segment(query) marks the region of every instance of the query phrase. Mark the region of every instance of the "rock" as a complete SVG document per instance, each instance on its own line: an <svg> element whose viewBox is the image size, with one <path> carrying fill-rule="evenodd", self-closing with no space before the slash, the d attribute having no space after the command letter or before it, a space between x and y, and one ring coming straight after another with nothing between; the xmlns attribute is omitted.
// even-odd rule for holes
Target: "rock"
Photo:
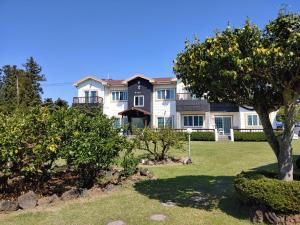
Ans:
<svg viewBox="0 0 300 225"><path fill-rule="evenodd" d="M139 172L141 176L146 176L150 178L154 177L153 176L152 172L145 168L139 168Z"/></svg>
<svg viewBox="0 0 300 225"><path fill-rule="evenodd" d="M294 216L295 222L300 224L300 214L298 214Z"/></svg>
<svg viewBox="0 0 300 225"><path fill-rule="evenodd" d="M116 171L105 171L100 174L100 175L97 179L97 183L102 186L104 186L108 184L117 184L119 181L120 173Z"/></svg>
<svg viewBox="0 0 300 225"><path fill-rule="evenodd" d="M263 223L264 215L262 211L260 210L255 210L255 211L251 217L252 217L251 220L253 223Z"/></svg>
<svg viewBox="0 0 300 225"><path fill-rule="evenodd" d="M63 201L79 198L81 195L81 190L77 188L72 188L72 189L67 191L63 193L61 197Z"/></svg>
<svg viewBox="0 0 300 225"><path fill-rule="evenodd" d="M154 221L165 221L167 218L167 216L163 214L154 214L150 216L150 219Z"/></svg>
<svg viewBox="0 0 300 225"><path fill-rule="evenodd" d="M20 208L25 209L34 208L37 204L37 197L35 193L32 191L30 191L18 197L18 204Z"/></svg>
<svg viewBox="0 0 300 225"><path fill-rule="evenodd" d="M180 159L180 162L185 165L190 164L192 163L191 159L187 157L184 157Z"/></svg>
<svg viewBox="0 0 300 225"><path fill-rule="evenodd" d="M176 206L176 203L169 200L167 201L162 203L163 206L168 207L172 207Z"/></svg>
<svg viewBox="0 0 300 225"><path fill-rule="evenodd" d="M113 190L114 186L115 185L110 184L108 185L104 188L103 189L104 192L111 192Z"/></svg>
<svg viewBox="0 0 300 225"><path fill-rule="evenodd" d="M276 215L274 212L265 212L264 214L267 222L271 224L277 224L281 221L280 220Z"/></svg>
<svg viewBox="0 0 300 225"><path fill-rule="evenodd" d="M1 200L0 203L0 211L6 211L4 212L11 211L16 211L18 208L18 203L15 201L5 200Z"/></svg>
<svg viewBox="0 0 300 225"><path fill-rule="evenodd" d="M113 221L106 224L107 225L126 225L126 223L124 221L120 220L115 220L117 221Z"/></svg>
<svg viewBox="0 0 300 225"><path fill-rule="evenodd" d="M38 199L38 204L39 206L46 205L56 202L59 198L56 194L53 194L53 195L45 197L41 197L43 198Z"/></svg>
<svg viewBox="0 0 300 225"><path fill-rule="evenodd" d="M151 165L151 166L156 164L151 160L148 160L147 163L147 165Z"/></svg>

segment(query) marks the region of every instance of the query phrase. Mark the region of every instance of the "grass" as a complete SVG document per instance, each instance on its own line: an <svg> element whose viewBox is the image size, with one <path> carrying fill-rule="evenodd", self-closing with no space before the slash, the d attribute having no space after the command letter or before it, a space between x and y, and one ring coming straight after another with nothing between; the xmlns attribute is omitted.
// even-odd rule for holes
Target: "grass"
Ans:
<svg viewBox="0 0 300 225"><path fill-rule="evenodd" d="M52 224L93 225L103 225L110 221L121 219L126 221L128 225L167 224L174 225L217 224L251 224L246 215L240 207L234 193L232 182L235 175L242 171L255 168L276 170L275 157L267 143L249 143L213 142L192 142L192 154L193 164L186 166L177 165L149 167L159 179L143 181L134 185L119 188L111 193L102 195L92 199L84 198L77 200L63 203L43 209L35 209L31 211L17 212L0 216L0 224L11 225L34 225L39 224L48 225ZM164 222L154 222L149 220L149 216L155 213L162 213L168 216L168 220ZM169 200L177 203L176 207L165 207L160 203ZM300 155L300 142L294 142L294 153ZM186 152L176 152L176 155L186 155ZM197 198L198 202L191 200Z"/></svg>

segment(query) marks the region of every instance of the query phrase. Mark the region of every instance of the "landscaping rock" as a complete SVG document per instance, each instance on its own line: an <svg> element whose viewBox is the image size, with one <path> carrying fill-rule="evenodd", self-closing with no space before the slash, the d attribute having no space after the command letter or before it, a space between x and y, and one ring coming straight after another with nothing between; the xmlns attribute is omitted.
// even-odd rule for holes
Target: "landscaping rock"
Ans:
<svg viewBox="0 0 300 225"><path fill-rule="evenodd" d="M81 190L77 188L73 188L73 189L67 191L63 193L61 197L63 201L79 198L81 195Z"/></svg>
<svg viewBox="0 0 300 225"><path fill-rule="evenodd" d="M167 201L162 203L163 206L168 207L172 207L176 206L176 203L169 200Z"/></svg>
<svg viewBox="0 0 300 225"><path fill-rule="evenodd" d="M184 157L180 159L180 162L185 165L190 164L192 163L191 159L187 157Z"/></svg>
<svg viewBox="0 0 300 225"><path fill-rule="evenodd" d="M154 221L165 221L167 218L167 216L163 214L154 214L150 216L150 219Z"/></svg>
<svg viewBox="0 0 300 225"><path fill-rule="evenodd" d="M252 217L251 220L253 223L263 223L264 217L264 215L262 211L260 210L255 210L255 211L251 217Z"/></svg>
<svg viewBox="0 0 300 225"><path fill-rule="evenodd" d="M140 167L139 172L141 176L146 176L150 178L154 177L153 176L153 174L151 173L152 172L145 168L141 168Z"/></svg>
<svg viewBox="0 0 300 225"><path fill-rule="evenodd" d="M120 220L115 220L117 221L113 221L106 224L107 225L126 225L126 223L124 221Z"/></svg>
<svg viewBox="0 0 300 225"><path fill-rule="evenodd" d="M59 198L56 194L53 194L53 195L45 197L41 197L43 198L38 199L38 204L39 206L46 205L56 202Z"/></svg>
<svg viewBox="0 0 300 225"><path fill-rule="evenodd" d="M34 208L37 204L37 197L35 193L32 191L30 191L18 197L18 204L20 208L25 209Z"/></svg>
<svg viewBox="0 0 300 225"><path fill-rule="evenodd" d="M148 160L147 163L147 165L151 165L151 166L156 164L151 160Z"/></svg>
<svg viewBox="0 0 300 225"><path fill-rule="evenodd" d="M0 202L0 213L1 211L3 212L14 211L18 210L18 203L16 201L2 200Z"/></svg>
<svg viewBox="0 0 300 225"><path fill-rule="evenodd" d="M114 189L114 185L110 184L108 185L104 188L103 189L104 192L110 192Z"/></svg>

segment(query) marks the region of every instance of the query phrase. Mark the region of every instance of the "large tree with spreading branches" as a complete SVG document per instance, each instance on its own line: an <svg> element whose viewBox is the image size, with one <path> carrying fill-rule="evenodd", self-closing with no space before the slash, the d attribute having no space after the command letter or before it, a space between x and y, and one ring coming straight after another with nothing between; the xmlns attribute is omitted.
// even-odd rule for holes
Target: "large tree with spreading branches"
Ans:
<svg viewBox="0 0 300 225"><path fill-rule="evenodd" d="M191 92L199 97L204 96L210 102L223 102L235 104L245 108L255 110L259 116L268 141L278 160L279 179L289 181L293 180L293 173L292 142L295 120L297 98L300 92L300 15L292 13L284 13L280 12L277 18L269 22L262 31L248 20L247 20L242 28L233 28L227 27L224 31L218 32L212 37L207 38L202 42L197 39L191 43L187 42L184 51L180 52L174 62L174 71L177 77L182 80ZM284 129L281 136L275 136L269 116L270 113L279 109L280 107L284 107Z"/></svg>

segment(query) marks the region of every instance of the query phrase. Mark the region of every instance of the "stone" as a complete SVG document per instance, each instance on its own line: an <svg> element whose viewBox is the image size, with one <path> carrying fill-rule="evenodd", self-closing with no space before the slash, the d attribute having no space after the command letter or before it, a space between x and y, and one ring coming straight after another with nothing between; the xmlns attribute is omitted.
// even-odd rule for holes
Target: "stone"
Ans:
<svg viewBox="0 0 300 225"><path fill-rule="evenodd" d="M115 220L117 221L113 221L106 224L107 225L126 225L126 223L124 221L120 220Z"/></svg>
<svg viewBox="0 0 300 225"><path fill-rule="evenodd" d="M18 204L20 208L25 209L34 208L37 204L37 197L35 193L32 191L30 191L18 197Z"/></svg>
<svg viewBox="0 0 300 225"><path fill-rule="evenodd" d="M167 218L167 216L163 214L154 214L150 216L150 219L154 221L165 221Z"/></svg>
<svg viewBox="0 0 300 225"><path fill-rule="evenodd" d="M1 200L0 203L0 212L2 211L6 212L10 211L14 211L18 210L18 203L15 201L5 200Z"/></svg>
<svg viewBox="0 0 300 225"><path fill-rule="evenodd" d="M77 188L73 188L63 193L61 197L63 201L79 198L81 195L81 190Z"/></svg>
<svg viewBox="0 0 300 225"><path fill-rule="evenodd" d="M110 184L108 185L104 188L103 189L104 192L110 192L114 189L114 185Z"/></svg>
<svg viewBox="0 0 300 225"><path fill-rule="evenodd" d="M262 211L260 210L255 210L255 211L251 219L253 223L263 223L264 215Z"/></svg>
<svg viewBox="0 0 300 225"><path fill-rule="evenodd" d="M151 166L156 164L151 160L148 160L147 163L147 165L151 165Z"/></svg>
<svg viewBox="0 0 300 225"><path fill-rule="evenodd" d="M265 212L264 214L267 222L271 224L277 224L281 221L280 220L274 212Z"/></svg>
<svg viewBox="0 0 300 225"><path fill-rule="evenodd" d="M169 200L167 201L162 203L163 206L168 207L172 207L176 206L176 203Z"/></svg>
<svg viewBox="0 0 300 225"><path fill-rule="evenodd" d="M185 165L190 164L192 163L191 159L187 157L184 157L180 159L180 162Z"/></svg>
<svg viewBox="0 0 300 225"><path fill-rule="evenodd" d="M56 202L59 198L56 194L53 194L53 195L40 198L39 200L38 198L38 204L39 206L46 205Z"/></svg>

